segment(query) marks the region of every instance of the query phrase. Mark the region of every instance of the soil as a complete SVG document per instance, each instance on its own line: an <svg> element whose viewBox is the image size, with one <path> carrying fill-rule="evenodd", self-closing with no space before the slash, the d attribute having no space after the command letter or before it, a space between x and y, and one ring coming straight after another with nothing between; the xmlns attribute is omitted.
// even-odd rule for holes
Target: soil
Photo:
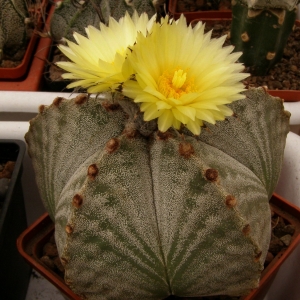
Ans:
<svg viewBox="0 0 300 300"><path fill-rule="evenodd" d="M271 225L272 227L271 240L264 266L266 268L274 258L278 254L286 249L289 245L291 241L293 235L295 231L294 225L289 224L285 219L273 212L272 213ZM42 263L53 271L60 276L63 281L64 275L64 268L59 258L54 236L53 234L43 248L43 253L40 259ZM188 298L182 297L170 296L164 300L179 299L186 300L190 299L199 300L239 300L241 297L233 297L222 295L223 296L200 297Z"/></svg>
<svg viewBox="0 0 300 300"><path fill-rule="evenodd" d="M178 0L176 10L177 8L177 12L186 12L203 11L216 10L223 11L230 10L231 8L231 0L195 0Z"/></svg>

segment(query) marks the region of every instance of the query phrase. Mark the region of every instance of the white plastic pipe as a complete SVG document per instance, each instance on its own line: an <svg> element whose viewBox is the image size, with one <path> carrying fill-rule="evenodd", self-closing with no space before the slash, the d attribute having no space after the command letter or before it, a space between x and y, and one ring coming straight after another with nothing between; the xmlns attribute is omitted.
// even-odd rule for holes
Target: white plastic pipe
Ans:
<svg viewBox="0 0 300 300"><path fill-rule="evenodd" d="M48 92L24 92L6 91L2 91L0 94L0 112L18 112L31 113L38 112L38 107L43 104L44 105L50 105L56 97L63 97L67 99L74 97L79 94ZM300 102L285 102L284 105L285 109L291 113L290 125L300 125Z"/></svg>
<svg viewBox="0 0 300 300"><path fill-rule="evenodd" d="M291 114L290 125L300 125L300 101L298 102L284 102L284 106L285 110L289 111Z"/></svg>
<svg viewBox="0 0 300 300"><path fill-rule="evenodd" d="M77 93L69 93L47 92L36 92L14 91L0 91L0 112L14 112L33 113L38 112L38 107L41 105L50 105L56 97L63 97L67 99L75 97L79 94ZM104 96L99 95L100 98Z"/></svg>
<svg viewBox="0 0 300 300"><path fill-rule="evenodd" d="M18 122L14 121L10 122L1 122L0 120L0 139L15 139L24 140L24 134L28 131L29 127L29 122L25 121L26 122Z"/></svg>
<svg viewBox="0 0 300 300"><path fill-rule="evenodd" d="M286 140L286 145L284 155L284 159L280 176L278 184L275 191L277 193L299 207L300 207L300 136L290 131Z"/></svg>
<svg viewBox="0 0 300 300"><path fill-rule="evenodd" d="M50 105L56 97L63 97L69 99L73 95L69 93L35 92L13 91L2 91L0 94L0 112L22 112L26 113L30 112L31 113L38 112L38 107L43 104L44 105ZM77 94L73 94L74 98Z"/></svg>

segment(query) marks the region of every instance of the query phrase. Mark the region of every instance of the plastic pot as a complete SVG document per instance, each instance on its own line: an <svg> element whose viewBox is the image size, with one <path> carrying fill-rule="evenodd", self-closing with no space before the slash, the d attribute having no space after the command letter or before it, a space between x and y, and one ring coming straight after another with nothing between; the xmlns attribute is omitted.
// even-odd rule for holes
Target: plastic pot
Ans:
<svg viewBox="0 0 300 300"><path fill-rule="evenodd" d="M33 47L31 51L31 57L28 70L27 70L22 78L14 78L10 77L10 79L0 79L0 90L7 91L37 91L42 89L43 81L43 76L44 68L52 42L51 38L39 38L35 35L34 35L38 43L37 47ZM45 32L49 26L52 15L56 6L52 5L49 11L45 26ZM7 70L5 67L5 73Z"/></svg>
<svg viewBox="0 0 300 300"><path fill-rule="evenodd" d="M43 246L47 243L54 232L54 224L47 213L46 213L21 234L17 242L18 248L20 253L29 264L43 276L58 288L69 299L74 299L79 300L81 298L68 288L63 279L63 278L46 266L41 260ZM260 286L245 297L241 297L241 300L252 300L263 299L277 272L285 260L293 251L300 241L300 209L290 203L278 195L274 194L271 200L271 205L272 211L283 218L288 223L294 225L296 229L289 246L286 250L279 253L275 257L262 273L261 277Z"/></svg>
<svg viewBox="0 0 300 300"><path fill-rule="evenodd" d="M22 258L17 251L16 241L19 235L27 228L27 224L25 208L23 197L23 192L21 184L22 163L26 147L24 142L19 140L0 140L0 164L4 163L8 161L15 161L15 166L9 182L5 195L0 197L0 283L0 291L1 299L9 300L20 299L24 299L26 294L31 271L30 267Z"/></svg>

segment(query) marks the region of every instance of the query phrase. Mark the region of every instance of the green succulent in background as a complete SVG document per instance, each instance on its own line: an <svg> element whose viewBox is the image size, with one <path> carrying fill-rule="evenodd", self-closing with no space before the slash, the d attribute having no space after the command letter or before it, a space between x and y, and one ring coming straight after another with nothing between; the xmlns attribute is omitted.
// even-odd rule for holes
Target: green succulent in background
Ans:
<svg viewBox="0 0 300 300"><path fill-rule="evenodd" d="M50 31L51 37L56 41L60 41L64 38L74 41L73 36L73 32L77 32L81 34L85 34L85 27L92 25L98 28L100 22L107 23L110 16L117 20L124 16L124 15L127 10L131 16L135 10L139 13L146 12L149 16L153 16L160 5L156 6L157 0L153 5L152 0L107 0L86 0L84 1L68 0L56 2L56 8L51 20Z"/></svg>
<svg viewBox="0 0 300 300"><path fill-rule="evenodd" d="M29 37L28 32L28 17L29 17L27 5L27 0L0 0L0 64L4 57L4 56L8 56L10 59L19 60L23 57Z"/></svg>
<svg viewBox="0 0 300 300"><path fill-rule="evenodd" d="M236 51L244 52L240 59L253 75L266 75L269 70L281 59L285 45L289 36L293 29L296 18L298 0L232 0L232 15L231 38L231 42L235 47Z"/></svg>

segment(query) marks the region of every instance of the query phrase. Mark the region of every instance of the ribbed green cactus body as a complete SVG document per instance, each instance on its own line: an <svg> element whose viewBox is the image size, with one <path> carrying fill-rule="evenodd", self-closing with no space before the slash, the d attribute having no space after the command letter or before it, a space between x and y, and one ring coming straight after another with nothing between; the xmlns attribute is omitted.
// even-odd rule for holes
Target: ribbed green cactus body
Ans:
<svg viewBox="0 0 300 300"><path fill-rule="evenodd" d="M85 36L85 28L89 25L99 28L100 19L95 9L90 1L83 5L79 5L75 6L72 2L72 0L65 0L57 3L56 6L55 11L52 16L50 26L50 30L51 36L55 41L59 41L63 38L74 41L73 37L73 33L77 32ZM93 0L96 6L100 6L101 0Z"/></svg>
<svg viewBox="0 0 300 300"><path fill-rule="evenodd" d="M152 16L155 14L155 9L153 5L153 1L151 0L117 0L113 1L109 0L103 0L101 4L101 7L105 21L108 22L108 17L111 16L117 20L124 16L125 12L128 11L130 15L132 15L135 9L137 11L139 15L144 12L146 12L150 18ZM163 2L165 1L161 1L159 2Z"/></svg>
<svg viewBox="0 0 300 300"><path fill-rule="evenodd" d="M235 51L242 51L243 53L240 59L246 66L250 68L250 73L258 75L264 75L281 59L285 45L289 36L292 31L296 17L296 7L290 10L282 7L278 8L271 0L269 6L262 7L263 1L257 1L256 6L258 8L249 7L245 0L232 1L232 15L231 38L231 42L235 47Z"/></svg>
<svg viewBox="0 0 300 300"><path fill-rule="evenodd" d="M58 3L51 20L50 31L54 40L59 41L63 38L74 41L72 34L76 32L86 36L85 29L89 24L99 29L100 18L99 17L99 11L104 19L104 22L107 23L110 16L118 20L125 15L127 10L132 15L135 9L140 14L145 11L150 17L156 13L151 0L140 0L128 1L130 5L126 4L126 0L93 0L85 1L85 4L75 6L72 0L65 0Z"/></svg>
<svg viewBox="0 0 300 300"><path fill-rule="evenodd" d="M28 41L27 28L26 29L25 19L28 15L28 13L25 0L0 0L0 62L2 61L4 54L8 55L11 59L15 58L12 56L17 53L20 49L25 47ZM21 57L16 56L16 60L19 60Z"/></svg>
<svg viewBox="0 0 300 300"><path fill-rule="evenodd" d="M50 107L44 109L32 122L26 137L36 173L37 182L43 199L50 214L55 222L56 240L60 256L66 270L65 280L75 292L90 299L163 299L170 295L190 297L217 294L242 295L257 286L270 239L270 211L268 201L278 177L288 126L289 115L284 112L282 102L259 89L247 91L247 98L236 102L231 105L236 115L203 131L199 138L171 130L164 134L155 131L147 138L125 124L131 123L131 117L116 105L99 99L86 99L82 97L70 100L56 99Z"/></svg>

